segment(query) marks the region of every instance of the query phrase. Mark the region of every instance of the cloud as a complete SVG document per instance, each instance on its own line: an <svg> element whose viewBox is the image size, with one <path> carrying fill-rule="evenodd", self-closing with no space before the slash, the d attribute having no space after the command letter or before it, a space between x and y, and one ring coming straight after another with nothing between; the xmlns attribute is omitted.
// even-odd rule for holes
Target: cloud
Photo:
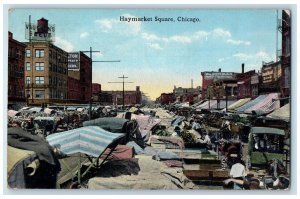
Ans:
<svg viewBox="0 0 300 199"><path fill-rule="evenodd" d="M87 32L83 32L80 34L80 38L85 38L89 36L89 33Z"/></svg>
<svg viewBox="0 0 300 199"><path fill-rule="evenodd" d="M59 46L61 48L67 52L71 52L74 51L74 47L71 42L68 41L59 37L56 37L55 41L55 45Z"/></svg>
<svg viewBox="0 0 300 199"><path fill-rule="evenodd" d="M225 42L235 45L251 45L251 42L247 41L237 40L229 39Z"/></svg>
<svg viewBox="0 0 300 199"><path fill-rule="evenodd" d="M256 53L255 56L256 58L261 60L264 61L268 62L270 61L274 61L275 59L275 55L273 56L269 54L268 53L263 51L260 51Z"/></svg>
<svg viewBox="0 0 300 199"><path fill-rule="evenodd" d="M95 23L99 25L102 30L102 32L107 32L112 29L114 21L116 20L112 19L100 19L102 20L98 19L100 20L95 20Z"/></svg>
<svg viewBox="0 0 300 199"><path fill-rule="evenodd" d="M221 28L217 28L213 30L212 33L214 36L225 38L230 38L231 37L231 33L228 31Z"/></svg>
<svg viewBox="0 0 300 199"><path fill-rule="evenodd" d="M220 58L219 57L218 62L222 62L230 59L230 57L226 57L224 58Z"/></svg>
<svg viewBox="0 0 300 199"><path fill-rule="evenodd" d="M141 21L132 21L128 23L126 21L126 25L127 24L131 27L131 31L134 33L137 33L141 31ZM135 18L138 17L130 14L129 14L124 14L122 15L128 18Z"/></svg>
<svg viewBox="0 0 300 199"><path fill-rule="evenodd" d="M244 61L245 61L253 57L254 56L250 54L240 53L236 53L238 54L234 54L233 57L237 57L239 60Z"/></svg>
<svg viewBox="0 0 300 199"><path fill-rule="evenodd" d="M141 25L142 25L141 21L135 21L125 22L127 21L122 22L114 18L107 18L103 19L99 19L95 20L95 22L101 29L101 31L106 33L115 32L124 35L130 35L139 33L141 30ZM137 17L130 14L123 14L121 15L127 18L135 18Z"/></svg>
<svg viewBox="0 0 300 199"><path fill-rule="evenodd" d="M233 55L233 57L235 57L242 61L246 61L251 59L253 61L258 63L259 62L261 63L263 61L268 62L273 61L275 60L275 56L272 55L266 52L261 50L256 53L252 54L238 53Z"/></svg>
<svg viewBox="0 0 300 199"><path fill-rule="evenodd" d="M145 32L141 34L143 39L150 41L160 41L161 39L161 38L154 34L145 33Z"/></svg>
<svg viewBox="0 0 300 199"><path fill-rule="evenodd" d="M191 38L190 38L186 36L174 35L176 36L173 36L169 38L171 42L172 41L183 43L191 43L192 42Z"/></svg>
<svg viewBox="0 0 300 199"><path fill-rule="evenodd" d="M209 34L210 36L210 33L206 31L198 31L194 33L193 36L194 39L201 39L205 38L207 41Z"/></svg>
<svg viewBox="0 0 300 199"><path fill-rule="evenodd" d="M163 48L157 43L149 43L148 45L149 47L154 49L157 50L163 50Z"/></svg>

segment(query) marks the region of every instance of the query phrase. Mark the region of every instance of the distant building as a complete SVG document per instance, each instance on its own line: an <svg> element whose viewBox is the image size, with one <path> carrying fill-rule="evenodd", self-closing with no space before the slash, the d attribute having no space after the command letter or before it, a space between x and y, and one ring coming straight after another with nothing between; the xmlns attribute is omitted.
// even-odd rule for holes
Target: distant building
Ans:
<svg viewBox="0 0 300 199"><path fill-rule="evenodd" d="M107 92L101 91L99 95L98 94L99 98L99 99L100 100L95 102L98 103L101 105L113 105L113 96L112 94Z"/></svg>
<svg viewBox="0 0 300 199"><path fill-rule="evenodd" d="M25 86L24 67L24 63L25 49L26 45L14 39L13 38L13 33L9 32L8 33L8 101L9 105L16 105L16 103L25 102L25 95L24 90Z"/></svg>
<svg viewBox="0 0 300 199"><path fill-rule="evenodd" d="M225 93L224 88L225 90L225 83L226 85L226 91L227 95L231 98L237 98L237 77L238 73L232 72L221 72L220 68L217 72L213 71L209 71L201 72L202 78L202 90L201 97L203 100L206 99L221 98L225 98Z"/></svg>
<svg viewBox="0 0 300 199"><path fill-rule="evenodd" d="M242 73L238 74L237 77L237 97L238 99L245 98L252 98L256 96L257 95L253 96L252 90L252 86L251 81L252 76L256 74L255 71L256 70L247 71L249 72L244 72L244 64L242 64Z"/></svg>
<svg viewBox="0 0 300 199"><path fill-rule="evenodd" d="M141 94L140 88L141 87L137 86L135 91L125 91L125 95L124 104L126 105L130 105L141 104L142 96L142 92ZM123 103L123 91L105 91L106 93L111 94L112 94L112 98L113 104L118 105L122 105Z"/></svg>
<svg viewBox="0 0 300 199"><path fill-rule="evenodd" d="M175 100L174 94L172 93L162 93L159 100L160 100L160 104L162 105L166 105L174 102Z"/></svg>
<svg viewBox="0 0 300 199"><path fill-rule="evenodd" d="M279 61L277 62L271 62L267 63L263 62L263 65L261 71L260 83L259 90L259 94L277 93L281 93L281 87L282 75L282 71L281 62Z"/></svg>
<svg viewBox="0 0 300 199"><path fill-rule="evenodd" d="M186 88L178 87L174 86L173 93L173 95L176 101L184 102L188 102L192 103L198 99L198 98L201 94L201 87L199 86L195 88Z"/></svg>
<svg viewBox="0 0 300 199"><path fill-rule="evenodd" d="M101 88L101 84L95 83L93 83L92 86L93 100L93 102L99 102L100 100Z"/></svg>

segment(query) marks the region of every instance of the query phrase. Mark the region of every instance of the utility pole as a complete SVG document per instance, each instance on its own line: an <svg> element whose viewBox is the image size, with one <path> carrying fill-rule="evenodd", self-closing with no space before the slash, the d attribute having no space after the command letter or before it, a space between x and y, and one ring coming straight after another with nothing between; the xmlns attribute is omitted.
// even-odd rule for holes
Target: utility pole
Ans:
<svg viewBox="0 0 300 199"><path fill-rule="evenodd" d="M124 111L125 108L125 91L124 86L125 88L125 83L134 83L132 82L125 82L125 80L124 82L125 78L129 78L124 76L124 74L122 77L118 77L118 78L122 78L124 80L121 82L107 82L110 83L122 83L123 87L122 94L123 101L122 99L123 109Z"/></svg>
<svg viewBox="0 0 300 199"><path fill-rule="evenodd" d="M89 53L90 55L90 81L91 81L90 86L90 93L89 108L89 120L91 120L92 106L93 97L92 88L92 63L95 62L120 62L120 60L112 61L93 61L92 58L92 53L100 53L100 51L93 51L92 48L91 46L89 51L79 51L85 53Z"/></svg>

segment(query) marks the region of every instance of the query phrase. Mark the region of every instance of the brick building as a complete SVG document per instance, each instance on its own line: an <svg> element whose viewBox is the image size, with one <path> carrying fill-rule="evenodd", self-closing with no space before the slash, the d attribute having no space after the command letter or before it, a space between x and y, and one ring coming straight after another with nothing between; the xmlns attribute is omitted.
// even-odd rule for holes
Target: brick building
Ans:
<svg viewBox="0 0 300 199"><path fill-rule="evenodd" d="M142 92L141 94L140 87L138 86L136 86L136 90L134 91L125 91L124 104L126 105L130 105L141 104L142 96ZM113 104L122 105L123 103L123 91L106 91L105 93L111 94L112 96L112 100Z"/></svg>
<svg viewBox="0 0 300 199"><path fill-rule="evenodd" d="M78 70L69 70L68 72L68 76L70 80L68 84L68 89L72 89L68 91L68 101L75 103L87 103L89 102L91 98L92 72L91 63L91 59L86 55L82 52L80 52L80 59L79 57L80 63L80 69ZM77 84L78 86L76 89L76 91L72 90ZM79 91L80 92L79 96L74 93Z"/></svg>
<svg viewBox="0 0 300 199"><path fill-rule="evenodd" d="M53 103L65 103L67 98L67 84L68 78L67 61L68 53L60 48L48 42L26 42L25 71L26 96L28 97L28 103L32 104Z"/></svg>
<svg viewBox="0 0 300 199"><path fill-rule="evenodd" d="M226 91L227 95L231 98L237 98L237 74L239 73L229 72L221 72L220 68L217 72L213 71L209 71L201 72L202 78L202 87L201 98L204 99L222 98L225 97L225 93L224 88L225 90L225 83L226 85Z"/></svg>
<svg viewBox="0 0 300 199"><path fill-rule="evenodd" d="M283 10L282 13L282 17L281 26L279 26L279 30L282 34L282 53L280 58L281 62L282 70L282 79L280 87L281 87L281 95L285 97L290 96L291 76L291 26L290 11L288 10Z"/></svg>
<svg viewBox="0 0 300 199"><path fill-rule="evenodd" d="M242 72L241 74L237 74L237 92L237 97L238 99L245 98L252 98L254 97L252 91L251 77L254 75L255 75L255 70L247 71L249 72L244 72L244 64L242 64Z"/></svg>
<svg viewBox="0 0 300 199"><path fill-rule="evenodd" d="M263 62L263 64L261 72L260 81L259 94L278 93L282 92L281 91L282 71L281 63L280 61L276 62L272 62L274 61L267 63Z"/></svg>
<svg viewBox="0 0 300 199"><path fill-rule="evenodd" d="M93 102L99 102L100 100L101 86L101 84L95 83L93 83L92 86L93 100Z"/></svg>
<svg viewBox="0 0 300 199"><path fill-rule="evenodd" d="M26 45L14 39L13 38L13 33L9 32L8 33L8 103L12 105L13 105L19 102L25 102L25 96L24 89L25 85L24 72L24 63L25 49Z"/></svg>
<svg viewBox="0 0 300 199"><path fill-rule="evenodd" d="M160 104L162 105L166 105L174 102L175 101L175 97L173 93L162 93L159 99L160 100Z"/></svg>

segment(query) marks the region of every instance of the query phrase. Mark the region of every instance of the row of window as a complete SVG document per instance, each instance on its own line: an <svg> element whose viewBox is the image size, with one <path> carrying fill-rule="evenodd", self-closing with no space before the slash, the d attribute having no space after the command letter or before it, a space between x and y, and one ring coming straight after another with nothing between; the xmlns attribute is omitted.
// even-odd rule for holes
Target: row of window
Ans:
<svg viewBox="0 0 300 199"><path fill-rule="evenodd" d="M36 62L35 65L35 70L38 71L44 71L44 62ZM26 62L26 71L30 71L31 69L30 63L28 62Z"/></svg>
<svg viewBox="0 0 300 199"><path fill-rule="evenodd" d="M49 85L52 85L65 86L66 88L67 84L66 80L61 79L56 77L52 78L53 77L49 76ZM36 76L35 79L35 84L40 84L38 85L45 84L45 80L43 76ZM26 77L26 85L30 85L31 81L31 77L27 76Z"/></svg>
<svg viewBox="0 0 300 199"><path fill-rule="evenodd" d="M35 84L44 84L45 82L44 81L44 77L42 76L39 76L35 77ZM26 77L26 85L29 85L31 82L31 77L27 76Z"/></svg>
<svg viewBox="0 0 300 199"><path fill-rule="evenodd" d="M54 65L53 67L50 63L49 65L49 71L56 72L62 74L67 74L67 69L59 66ZM38 71L44 71L45 69L45 67L44 62L36 62L35 65L35 70ZM31 69L30 62L26 62L26 71L30 71Z"/></svg>
<svg viewBox="0 0 300 199"><path fill-rule="evenodd" d="M52 50L49 50L49 58L53 58L58 60L62 62L63 63L67 62L67 60L66 56L61 56L61 54L57 53L52 53ZM43 58L45 56L45 52L44 49L36 49L35 52L35 57L38 58ZM26 56L28 59L31 55L31 51L30 49L26 49Z"/></svg>
<svg viewBox="0 0 300 199"><path fill-rule="evenodd" d="M43 58L45 54L43 49L36 49L35 52L35 57L38 58ZM31 55L31 50L30 49L26 49L26 56L28 59Z"/></svg>
<svg viewBox="0 0 300 199"><path fill-rule="evenodd" d="M65 92L55 91L50 90L49 93L50 98L55 99L66 99L67 97L66 98L66 94ZM40 99L44 99L45 97L45 90L35 90L35 92L34 97ZM29 98L31 95L30 90L26 90L26 96Z"/></svg>

